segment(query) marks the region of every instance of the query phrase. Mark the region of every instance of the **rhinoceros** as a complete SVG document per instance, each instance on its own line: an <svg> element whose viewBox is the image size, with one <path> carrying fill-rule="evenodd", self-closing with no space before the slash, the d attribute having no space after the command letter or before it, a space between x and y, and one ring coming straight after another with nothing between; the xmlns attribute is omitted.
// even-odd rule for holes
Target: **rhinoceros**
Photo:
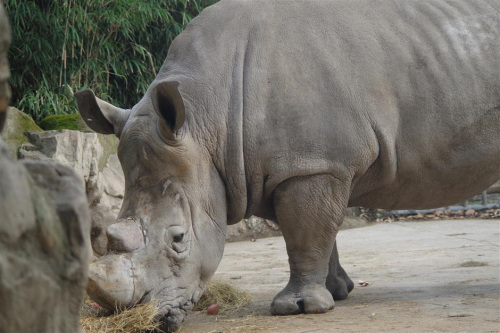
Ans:
<svg viewBox="0 0 500 333"><path fill-rule="evenodd" d="M163 66L142 99L131 109L121 109L97 98L89 89L76 94L80 113L94 131L119 137L118 155L125 174L125 196L118 220L108 228L109 252L92 264L88 291L93 299L106 308L126 307L156 299L164 329L173 331L184 319L187 311L198 301L223 254L226 226L253 215L277 221L284 236L290 267L290 282L275 297L270 308L273 314L323 313L334 307L334 299L344 299L354 286L339 262L335 239L347 207L356 206L391 209L428 208L457 203L483 190L500 178L500 2L496 0L413 0L262 1L224 0L202 11L172 43Z"/></svg>

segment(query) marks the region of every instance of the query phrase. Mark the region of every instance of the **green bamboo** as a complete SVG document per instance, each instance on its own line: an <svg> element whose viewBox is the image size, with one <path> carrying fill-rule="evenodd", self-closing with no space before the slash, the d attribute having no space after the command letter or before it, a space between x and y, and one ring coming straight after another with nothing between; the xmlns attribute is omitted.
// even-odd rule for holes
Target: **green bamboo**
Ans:
<svg viewBox="0 0 500 333"><path fill-rule="evenodd" d="M12 24L13 43L9 51L9 58L12 74L10 82L13 90L12 104L27 113L37 121L49 115L72 113L77 113L76 106L70 92L89 87L100 96L122 107L129 108L140 99L158 71L163 62L170 44L177 34L181 32L189 21L201 12L201 10L218 0L58 0L6 0L6 8Z"/></svg>

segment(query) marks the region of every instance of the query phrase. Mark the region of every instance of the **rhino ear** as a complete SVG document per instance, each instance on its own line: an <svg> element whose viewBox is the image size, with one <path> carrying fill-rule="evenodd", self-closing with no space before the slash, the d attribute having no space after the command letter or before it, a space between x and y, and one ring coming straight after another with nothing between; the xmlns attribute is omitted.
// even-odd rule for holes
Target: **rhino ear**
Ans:
<svg viewBox="0 0 500 333"><path fill-rule="evenodd" d="M167 82L161 82L152 89L152 103L156 113L160 116L160 120L159 129L162 135L166 136L168 138L175 138L185 122L185 109L183 100L178 88L180 82L172 81Z"/></svg>
<svg viewBox="0 0 500 333"><path fill-rule="evenodd" d="M78 92L74 95L77 100L78 108L81 115L86 124L93 130L98 133L105 134L115 134L118 138L130 114L130 110L125 110L114 106L94 96L93 90L88 89Z"/></svg>

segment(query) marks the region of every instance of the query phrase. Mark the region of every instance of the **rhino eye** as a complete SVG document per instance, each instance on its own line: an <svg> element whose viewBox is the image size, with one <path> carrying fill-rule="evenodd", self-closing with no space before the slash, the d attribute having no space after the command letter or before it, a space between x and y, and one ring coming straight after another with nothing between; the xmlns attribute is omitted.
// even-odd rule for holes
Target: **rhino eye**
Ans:
<svg viewBox="0 0 500 333"><path fill-rule="evenodd" d="M178 243L182 242L182 241L184 237L184 233L180 233L182 234L178 234L173 237L173 241L176 243Z"/></svg>

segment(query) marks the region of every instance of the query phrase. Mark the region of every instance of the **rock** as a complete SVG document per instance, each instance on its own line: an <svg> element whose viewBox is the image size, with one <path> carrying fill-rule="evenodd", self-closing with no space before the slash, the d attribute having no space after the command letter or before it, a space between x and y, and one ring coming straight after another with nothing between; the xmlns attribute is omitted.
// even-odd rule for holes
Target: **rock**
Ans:
<svg viewBox="0 0 500 333"><path fill-rule="evenodd" d="M98 179L96 189L93 194L93 198L89 197L90 207L92 219L92 246L97 255L101 255L105 254L107 250L107 242L106 231L108 227L116 221L123 200L124 190L124 176L116 153L108 156L108 161L100 173Z"/></svg>
<svg viewBox="0 0 500 333"><path fill-rule="evenodd" d="M87 133L69 130L54 130L56 131L30 132L26 135L30 143L21 144L18 155L20 159L39 160L49 160L63 164L73 169L80 176L80 180L85 186L92 219L92 229L91 233L92 247L97 255L106 254L107 246L106 230L108 226L116 221L124 194L124 176L116 154L116 148L119 140L111 136L105 137L95 133Z"/></svg>
<svg viewBox="0 0 500 333"><path fill-rule="evenodd" d="M0 314L0 332L29 332L54 333L79 332L79 308L86 287L90 254L90 220L85 193L78 176L69 168L52 162L40 161L31 161L17 162L11 158L6 146L0 138L0 302L2 310Z"/></svg>
<svg viewBox="0 0 500 333"><path fill-rule="evenodd" d="M31 117L19 110L13 107L9 107L7 112L7 116L5 126L3 131L1 135L7 147L10 152L11 157L17 158L18 151L20 147L24 144L29 143L29 140L26 134L29 132L38 132L43 131L36 124Z"/></svg>
<svg viewBox="0 0 500 333"><path fill-rule="evenodd" d="M81 177L85 184L98 174L98 162L103 152L96 134L92 133L84 133L76 131L64 130L55 131L33 132L27 133L30 143L22 145L18 154L20 159L49 160L58 162L70 167Z"/></svg>
<svg viewBox="0 0 500 333"><path fill-rule="evenodd" d="M467 209L464 214L467 217L474 217L476 212L474 209Z"/></svg>
<svg viewBox="0 0 500 333"><path fill-rule="evenodd" d="M267 220L253 216L248 219L243 220L236 224L228 226L227 231L226 237L226 241L231 242L254 239L259 238L263 238L282 235L278 225L272 221Z"/></svg>

